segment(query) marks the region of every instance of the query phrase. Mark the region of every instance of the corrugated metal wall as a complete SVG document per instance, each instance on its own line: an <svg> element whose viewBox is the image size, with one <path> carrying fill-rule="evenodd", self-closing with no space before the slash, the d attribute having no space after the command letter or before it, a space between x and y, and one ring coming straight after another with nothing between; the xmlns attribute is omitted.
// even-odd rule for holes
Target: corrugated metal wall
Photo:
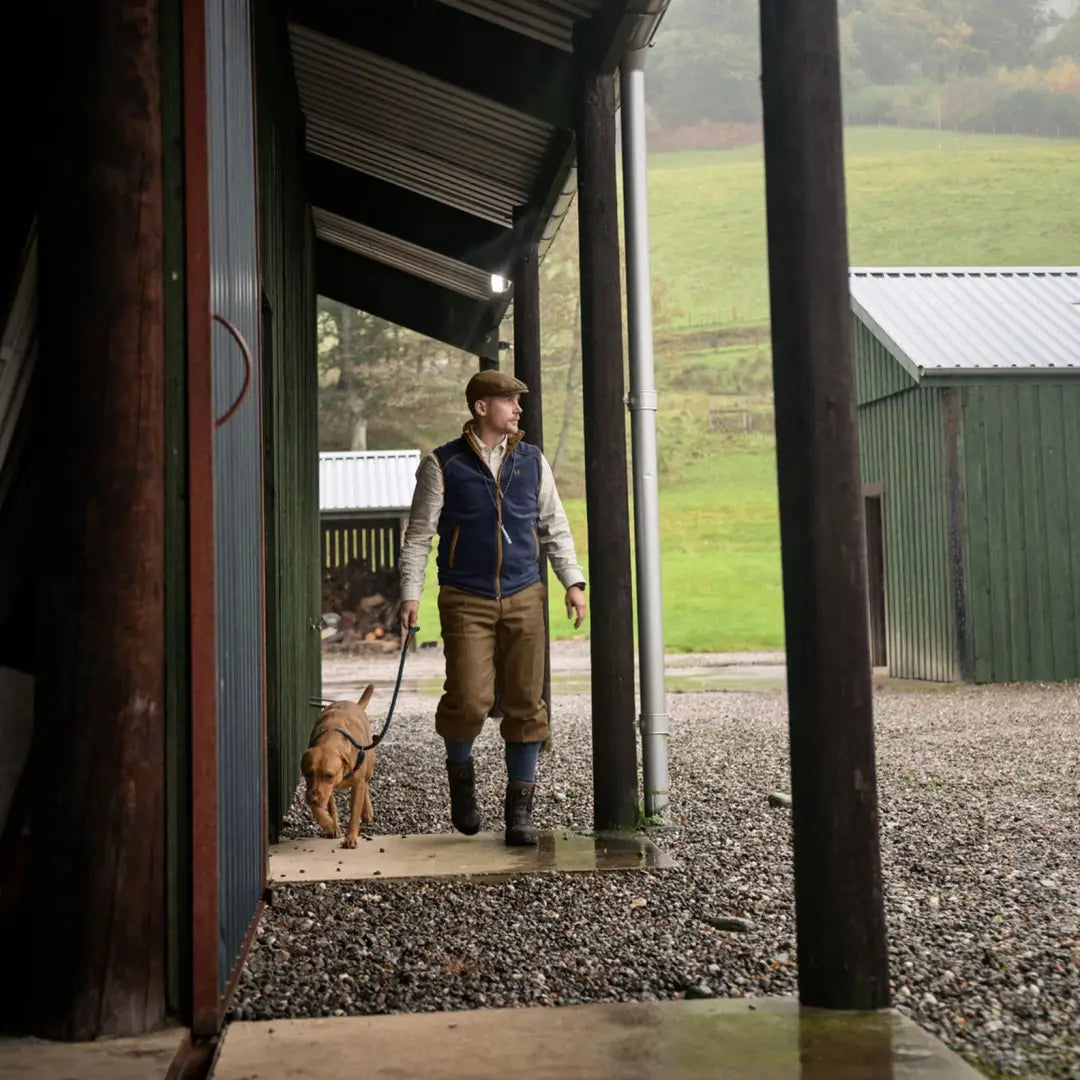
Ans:
<svg viewBox="0 0 1080 1080"><path fill-rule="evenodd" d="M912 388L916 385L915 381L858 318L853 318L853 341L856 376L857 402L860 406Z"/></svg>
<svg viewBox="0 0 1080 1080"><path fill-rule="evenodd" d="M911 390L863 405L859 410L862 476L864 484L882 484L885 542L888 667L893 677L947 681L958 679L956 628L951 592L944 409L940 391L923 388Z"/></svg>
<svg viewBox="0 0 1080 1080"><path fill-rule="evenodd" d="M1080 677L1080 385L1019 380L964 387L961 391L963 406L970 609L972 614L975 681L1058 680Z"/></svg>
<svg viewBox="0 0 1080 1080"><path fill-rule="evenodd" d="M251 348L255 359L250 389L238 411L214 433L214 468L219 857L219 985L225 988L264 888L263 634L261 374L259 368L260 315L256 212L254 111L248 0L207 0L206 15L210 171L211 311L230 320ZM215 322L213 333L214 413L221 418L236 400L243 384L245 367L241 347L225 328Z"/></svg>
<svg viewBox="0 0 1080 1080"><path fill-rule="evenodd" d="M299 763L315 717L308 700L321 695L319 523L317 365L315 350L316 306L311 218L302 191L302 121L291 70L291 60L285 28L272 17L271 5L259 5L255 14L261 228L261 265L264 296L264 435L266 440L268 817L272 840L291 802L299 776Z"/></svg>

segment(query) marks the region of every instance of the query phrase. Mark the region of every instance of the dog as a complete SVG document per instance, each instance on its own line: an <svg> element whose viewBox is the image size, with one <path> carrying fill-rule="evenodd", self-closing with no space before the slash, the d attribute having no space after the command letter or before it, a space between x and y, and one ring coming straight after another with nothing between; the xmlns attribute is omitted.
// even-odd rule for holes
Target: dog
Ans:
<svg viewBox="0 0 1080 1080"><path fill-rule="evenodd" d="M308 748L302 757L301 772L306 783L306 801L317 823L329 837L337 838L341 836L334 790L351 788L351 807L348 828L340 847L352 849L357 846L360 824L373 822L374 816L369 784L375 767L375 749L360 750L372 743L372 729L365 710L375 688L369 683L358 702L336 701L325 708L314 725Z"/></svg>

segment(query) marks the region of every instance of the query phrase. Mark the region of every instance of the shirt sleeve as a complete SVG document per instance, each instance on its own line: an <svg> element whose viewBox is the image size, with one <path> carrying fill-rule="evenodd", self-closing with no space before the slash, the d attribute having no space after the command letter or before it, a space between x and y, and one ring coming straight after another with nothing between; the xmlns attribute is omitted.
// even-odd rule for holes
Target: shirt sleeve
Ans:
<svg viewBox="0 0 1080 1080"><path fill-rule="evenodd" d="M585 575L578 561L569 524L557 490L553 473L545 456L541 455L541 478L538 496L539 512L538 534L544 551L554 572L565 589L585 581Z"/></svg>
<svg viewBox="0 0 1080 1080"><path fill-rule="evenodd" d="M442 469L434 454L428 454L421 461L416 474L416 481L409 518L398 562L402 601L419 601L422 595L432 540L436 534L443 506L444 488Z"/></svg>

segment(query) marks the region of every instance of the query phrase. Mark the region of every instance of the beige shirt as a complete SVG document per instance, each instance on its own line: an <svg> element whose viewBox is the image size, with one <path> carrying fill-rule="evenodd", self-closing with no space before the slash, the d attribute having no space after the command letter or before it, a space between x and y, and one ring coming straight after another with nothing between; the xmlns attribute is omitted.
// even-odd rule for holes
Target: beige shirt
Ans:
<svg viewBox="0 0 1080 1080"><path fill-rule="evenodd" d="M422 459L418 468L409 521L398 562L401 586L401 599L418 601L422 594L432 541L437 532L444 501L444 483L442 469L434 453L429 453ZM541 453L541 476L538 498L539 518L537 532L552 569L565 589L585 581L585 575L577 560L572 536L549 463ZM467 436L497 479L508 448L506 438L490 449L469 432Z"/></svg>

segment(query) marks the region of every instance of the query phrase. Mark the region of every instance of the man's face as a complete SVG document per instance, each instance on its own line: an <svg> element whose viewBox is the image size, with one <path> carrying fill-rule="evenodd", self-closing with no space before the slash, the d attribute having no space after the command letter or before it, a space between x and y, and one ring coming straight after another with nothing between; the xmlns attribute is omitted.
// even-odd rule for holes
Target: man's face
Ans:
<svg viewBox="0 0 1080 1080"><path fill-rule="evenodd" d="M477 415L489 429L501 435L509 435L517 432L521 414L520 395L516 394L511 396L503 396L481 399L476 405Z"/></svg>

